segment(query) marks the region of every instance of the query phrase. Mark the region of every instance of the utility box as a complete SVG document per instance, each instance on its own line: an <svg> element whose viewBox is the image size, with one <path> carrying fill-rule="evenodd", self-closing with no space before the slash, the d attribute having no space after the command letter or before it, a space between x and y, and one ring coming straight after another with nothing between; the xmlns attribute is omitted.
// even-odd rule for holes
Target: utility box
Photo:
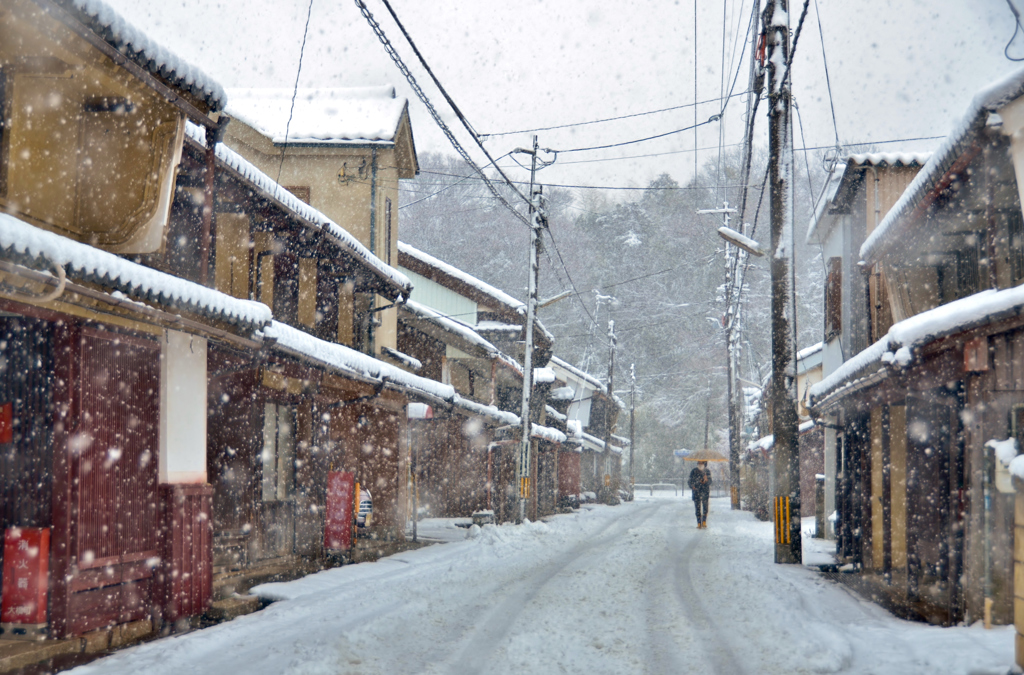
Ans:
<svg viewBox="0 0 1024 675"><path fill-rule="evenodd" d="M8 528L5 533L3 570L2 601L0 608L0 630L5 638L43 640L48 634L47 623L48 564L49 558L50 528Z"/></svg>

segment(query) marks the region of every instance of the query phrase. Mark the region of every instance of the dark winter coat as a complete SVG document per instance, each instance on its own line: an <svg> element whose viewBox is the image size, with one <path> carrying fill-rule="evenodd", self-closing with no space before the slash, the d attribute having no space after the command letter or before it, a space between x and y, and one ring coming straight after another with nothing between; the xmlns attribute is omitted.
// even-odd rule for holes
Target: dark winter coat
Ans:
<svg viewBox="0 0 1024 675"><path fill-rule="evenodd" d="M695 501L700 498L709 496L712 482L711 473L709 469L702 469L698 466L691 471L688 482L688 485L692 492L692 497Z"/></svg>

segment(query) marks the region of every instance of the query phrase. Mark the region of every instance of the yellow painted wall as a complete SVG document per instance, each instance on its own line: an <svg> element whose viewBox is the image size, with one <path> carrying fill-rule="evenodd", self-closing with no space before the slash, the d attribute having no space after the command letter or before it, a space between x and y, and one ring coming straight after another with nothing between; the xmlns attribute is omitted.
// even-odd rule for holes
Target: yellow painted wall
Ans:
<svg viewBox="0 0 1024 675"><path fill-rule="evenodd" d="M8 123L4 131L4 181L0 181L0 206L39 226L117 253L147 253L159 250L163 243L184 132L184 117L172 104L110 61L107 57L28 0L7 0L0 8L0 65L7 75L5 89ZM112 100L122 104L120 111L103 110Z"/></svg>
<svg viewBox="0 0 1024 675"><path fill-rule="evenodd" d="M893 569L905 569L907 562L907 526L906 489L907 481L906 406L890 406L890 465L891 515L891 553Z"/></svg>

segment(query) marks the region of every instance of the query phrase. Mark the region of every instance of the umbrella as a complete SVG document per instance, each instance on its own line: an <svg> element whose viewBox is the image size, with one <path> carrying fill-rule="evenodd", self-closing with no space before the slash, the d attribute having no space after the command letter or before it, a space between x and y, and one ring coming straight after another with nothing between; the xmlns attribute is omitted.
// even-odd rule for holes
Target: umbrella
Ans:
<svg viewBox="0 0 1024 675"><path fill-rule="evenodd" d="M683 457L684 461L707 462L727 462L728 459L717 452L706 447L705 449L692 451Z"/></svg>

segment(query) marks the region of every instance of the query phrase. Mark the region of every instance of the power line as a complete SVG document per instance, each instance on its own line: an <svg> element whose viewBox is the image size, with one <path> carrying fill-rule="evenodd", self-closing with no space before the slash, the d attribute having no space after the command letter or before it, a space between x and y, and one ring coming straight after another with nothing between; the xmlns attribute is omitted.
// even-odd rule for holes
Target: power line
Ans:
<svg viewBox="0 0 1024 675"><path fill-rule="evenodd" d="M558 162L563 165L617 161L641 158L656 157L668 155L688 153L703 150L715 149L719 146L707 146L699 148L691 148L680 150L619 157L611 157ZM743 144L741 143L735 143L731 144L724 144L722 148L735 147Z"/></svg>
<svg viewBox="0 0 1024 675"><path fill-rule="evenodd" d="M825 72L827 88L829 99L832 118L837 149L841 147L839 139L836 121L836 116L828 68L822 27L820 17L820 11L817 4L817 0L815 0L815 4L816 18L819 30L819 35L822 48L823 63Z"/></svg>
<svg viewBox="0 0 1024 675"><path fill-rule="evenodd" d="M947 136L933 136L931 137L923 137L896 139L880 141L853 142L844 144L847 147L853 146L874 145L878 145L907 142L944 139ZM818 146L808 147L794 150L804 152L809 151L827 149L829 150L837 148L834 144L829 146Z"/></svg>
<svg viewBox="0 0 1024 675"><path fill-rule="evenodd" d="M567 149L551 150L560 154L605 149L640 143L665 137L700 127L711 123L720 120L721 114L716 114L709 117L706 121L690 126L656 135L638 139L605 145Z"/></svg>
<svg viewBox="0 0 1024 675"><path fill-rule="evenodd" d="M480 134L480 138L485 138L529 133L597 124L672 111L724 100L721 98L713 98L694 103L690 103L654 110L608 118L597 119L588 121L564 124L538 128L521 130ZM743 92L737 95L741 95L749 92Z"/></svg>
<svg viewBox="0 0 1024 675"><path fill-rule="evenodd" d="M598 186L576 185L545 183L545 187L551 187L569 189L597 189L620 190L649 191L680 190L705 190L714 189L713 186L684 186L662 187L641 187L619 186ZM474 177L435 171L424 170L419 173L426 174L448 176L467 179L474 179ZM525 181L511 181L511 182L523 185L529 184ZM741 185L731 185L726 188L739 188L744 187Z"/></svg>
<svg viewBox="0 0 1024 675"><path fill-rule="evenodd" d="M473 176L471 175L467 175L460 180L450 184L431 194L415 201L399 206L399 210L426 200L431 198L443 192L464 182ZM502 159L510 154L512 152L504 154L491 162L495 162ZM486 168L488 164L483 167Z"/></svg>
<svg viewBox="0 0 1024 675"><path fill-rule="evenodd" d="M495 198L514 214L520 221L529 226L529 220L512 206L504 196L499 193L497 189L472 159L456 138L451 130L442 119L433 104L422 89L409 69L397 52L368 8L363 0L353 0L370 25L386 52L404 76L417 96L425 106L435 122L458 153L469 166L479 175ZM511 186L521 198L522 196L515 187ZM474 134L474 140L479 141Z"/></svg>
<svg viewBox="0 0 1024 675"><path fill-rule="evenodd" d="M299 58L296 77L292 95L288 119L286 123L286 127L283 145L277 175L275 182L279 185L285 157L286 148L293 116L298 86L300 78L311 15L313 0L310 0L308 7L302 42L300 48Z"/></svg>

